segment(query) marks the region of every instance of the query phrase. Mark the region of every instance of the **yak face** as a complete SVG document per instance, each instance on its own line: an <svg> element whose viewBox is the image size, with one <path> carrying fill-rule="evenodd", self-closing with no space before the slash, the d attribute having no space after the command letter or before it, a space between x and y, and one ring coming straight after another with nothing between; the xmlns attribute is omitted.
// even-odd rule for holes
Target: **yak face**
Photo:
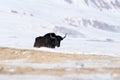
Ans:
<svg viewBox="0 0 120 80"><path fill-rule="evenodd" d="M55 46L60 47L61 40L62 40L64 39L60 36L56 36L55 41Z"/></svg>
<svg viewBox="0 0 120 80"><path fill-rule="evenodd" d="M61 41L65 38L67 34L66 33L64 37L58 36L60 35L56 35L53 33L49 33L50 35L49 34L49 39L48 44L49 44L51 48L55 48L56 46L59 47L60 47L60 45Z"/></svg>
<svg viewBox="0 0 120 80"><path fill-rule="evenodd" d="M55 46L60 47L60 44L63 39L66 38L67 32L64 37L62 37L58 35L55 37Z"/></svg>

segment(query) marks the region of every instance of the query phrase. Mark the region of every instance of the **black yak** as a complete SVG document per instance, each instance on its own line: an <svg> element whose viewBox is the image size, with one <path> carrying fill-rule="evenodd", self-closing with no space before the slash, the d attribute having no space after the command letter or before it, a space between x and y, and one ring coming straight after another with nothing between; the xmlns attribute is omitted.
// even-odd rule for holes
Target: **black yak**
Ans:
<svg viewBox="0 0 120 80"><path fill-rule="evenodd" d="M66 36L66 35L63 37L60 36L55 34L56 33L48 33L43 36L36 37L35 40L34 47L39 47L37 48L41 47L45 47L54 48L57 47L55 46L60 47L60 43L62 39L63 40Z"/></svg>

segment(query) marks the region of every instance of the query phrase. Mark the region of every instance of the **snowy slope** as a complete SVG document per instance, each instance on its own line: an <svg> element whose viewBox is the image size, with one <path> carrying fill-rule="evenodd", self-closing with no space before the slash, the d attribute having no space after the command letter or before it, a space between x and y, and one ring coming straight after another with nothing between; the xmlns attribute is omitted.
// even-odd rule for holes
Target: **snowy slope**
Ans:
<svg viewBox="0 0 120 80"><path fill-rule="evenodd" d="M120 18L120 13L119 15L120 9L120 0L0 0L0 29L0 38L1 38L0 42L0 46L21 48L36 49L32 47L34 43L34 38L41 35L41 36L48 32L54 32L59 35L64 36L65 33L69 33L66 39L62 41L61 46L60 48L52 49L52 50L52 51L73 52L80 53L78 52L98 53L102 53L100 52L107 53L119 53L120 51L119 46L120 48L120 36L119 38L120 32L120 22L119 24ZM41 48L39 49L42 50L51 50L51 49Z"/></svg>

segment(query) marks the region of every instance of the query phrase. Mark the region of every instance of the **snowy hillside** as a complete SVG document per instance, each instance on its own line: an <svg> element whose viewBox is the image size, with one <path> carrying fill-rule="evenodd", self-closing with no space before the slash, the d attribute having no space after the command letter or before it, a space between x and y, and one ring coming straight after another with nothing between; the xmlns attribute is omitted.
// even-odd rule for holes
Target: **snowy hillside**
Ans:
<svg viewBox="0 0 120 80"><path fill-rule="evenodd" d="M41 36L49 32L54 32L59 35L64 36L65 33L68 33L68 37L61 42L61 47L54 50L52 51L60 51L65 52L63 51L72 52L78 52L76 53L82 52L95 53L99 53L103 52L103 54L106 53L116 53L120 52L120 36L119 38L120 32L120 0L0 0L0 38L1 38L0 42L0 46L21 48L35 49L37 48L33 48L34 41L35 37L40 36L41 34ZM46 48L40 48L40 50L46 50ZM115 54L118 55L120 54Z"/></svg>

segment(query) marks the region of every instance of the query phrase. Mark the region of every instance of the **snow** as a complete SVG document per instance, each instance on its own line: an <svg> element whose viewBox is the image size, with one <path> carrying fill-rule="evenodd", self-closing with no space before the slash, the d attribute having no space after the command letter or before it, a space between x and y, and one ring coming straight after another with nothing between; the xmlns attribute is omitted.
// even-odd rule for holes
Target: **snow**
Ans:
<svg viewBox="0 0 120 80"><path fill-rule="evenodd" d="M93 68L97 69L101 68L99 69L105 68L103 69L112 68L119 68L120 66L120 65L117 64L119 63L117 63L113 65L112 64L110 60L109 59L99 60L74 60L70 61L72 60L67 60L63 62L55 63L39 63L41 64L35 63L29 63L28 64L27 59L15 59L11 60L5 60L1 62L1 66L3 63L4 67L6 65L9 67L5 67L4 70L5 71L9 72L13 72L16 70L12 67L14 66L25 67L30 67L34 69L50 69L48 70L52 69L59 68L65 69L67 72L71 71L69 72L73 71L74 72L76 68L77 69L93 69ZM48 75L40 74L42 75L36 74L37 75L25 74L24 75L22 74L6 75L1 74L0 77L0 79L5 80L34 80L32 79L39 80L57 80L55 79L60 80L77 80L75 79L80 80L78 79L87 80L97 80L95 79L100 80L118 80L120 79L120 75L119 74L103 73L92 73L88 74L84 73L81 72L81 73L68 73L60 75ZM118 59L119 61L119 58Z"/></svg>
<svg viewBox="0 0 120 80"><path fill-rule="evenodd" d="M0 22L1 26L0 27L0 38L3 40L0 40L0 46L5 47L23 48L30 49L37 49L33 47L35 37L39 36L43 36L45 34L49 32L54 32L59 35L64 36L65 33L68 33L68 37L61 42L61 47L59 48L54 49L42 48L40 50L56 51L78 53L93 53L98 54L102 53L106 55L113 55L113 53L119 53L120 51L119 47L120 43L120 39L119 35L120 35L119 31L120 31L119 21L120 21L119 17L120 15L109 10L100 11L95 8L91 6L86 5L84 0L79 1L75 0L71 0L71 4L67 3L70 1L62 0L47 0L43 1L35 0L14 0L8 1L10 0L3 1L5 0L0 0L1 5L0 6L0 18L1 18ZM108 29L104 30L98 29L93 26L93 24L91 24L85 27L85 22L83 25L84 20L82 19L89 20L90 20L91 23L95 20L99 21L101 23L109 24L108 25ZM118 27L117 31L119 32L115 32L107 31L112 29L117 30L113 27ZM117 12L119 12L119 10L115 8L112 9L116 11ZM109 39L113 41L111 42L107 41L107 39ZM66 22L65 18L68 18L68 21ZM111 28L109 25L113 25ZM89 4L91 4L90 1ZM119 56L119 54L116 55ZM73 24L75 25L70 25ZM73 26L76 25L78 26ZM102 24L101 27L103 26Z"/></svg>
<svg viewBox="0 0 120 80"><path fill-rule="evenodd" d="M41 75L42 76L38 75L23 75L25 76L21 75L11 75L13 76L9 75L0 75L0 78L3 80L34 80L32 79L39 80L57 80L55 79L60 80L62 80L60 78L55 76L51 76Z"/></svg>
<svg viewBox="0 0 120 80"><path fill-rule="evenodd" d="M100 80L118 80L119 78L119 76L118 75L106 74L89 74L91 75L83 74L78 74L80 75L74 74L66 74L68 75L59 76L61 77L57 76L54 76L50 75L52 76L48 75L0 75L0 78L3 80L34 80L32 79L39 80L73 80L75 79L80 80L78 79L82 80L80 79L85 80L97 80L95 79Z"/></svg>

